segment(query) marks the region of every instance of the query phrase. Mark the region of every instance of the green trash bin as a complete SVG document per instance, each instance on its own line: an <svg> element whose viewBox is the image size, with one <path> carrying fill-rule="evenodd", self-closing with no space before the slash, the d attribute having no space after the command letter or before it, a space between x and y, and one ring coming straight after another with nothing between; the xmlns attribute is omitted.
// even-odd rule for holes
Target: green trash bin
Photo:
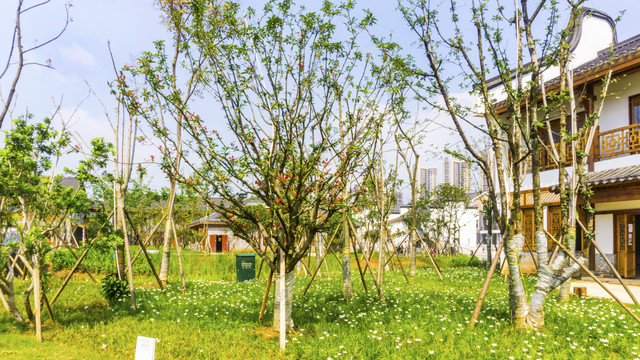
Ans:
<svg viewBox="0 0 640 360"><path fill-rule="evenodd" d="M237 282L246 281L250 280L255 279L255 254L236 254L236 264Z"/></svg>

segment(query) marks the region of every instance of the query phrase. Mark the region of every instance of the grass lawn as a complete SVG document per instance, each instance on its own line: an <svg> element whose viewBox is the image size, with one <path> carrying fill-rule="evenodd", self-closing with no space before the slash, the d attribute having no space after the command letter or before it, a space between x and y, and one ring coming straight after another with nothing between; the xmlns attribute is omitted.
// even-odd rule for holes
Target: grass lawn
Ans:
<svg viewBox="0 0 640 360"><path fill-rule="evenodd" d="M227 273L211 274L203 271L187 280L187 295L181 295L177 278L164 295L153 285L151 277L137 277L136 282L138 311L131 311L126 298L111 308L99 293L99 287L83 274L74 279L52 308L56 319L52 322L44 313L44 343L37 343L32 329L19 328L5 312L0 312L0 359L133 359L137 335L157 338L156 359L269 359L273 358L310 359L423 359L529 359L640 359L640 327L617 305L609 301L590 299L573 299L569 304L558 304L553 294L546 306L546 329L537 332L514 330L509 320L507 286L502 276L494 277L478 324L474 330L466 327L487 270L476 267L454 266L465 263L464 259L453 260L441 258L445 278L442 282L423 260L416 278L407 285L400 271L388 272L383 287L386 304L378 299L372 282L368 283L369 293L364 292L357 270L353 270L355 296L347 302L343 297L337 263L332 258L332 280L323 277L315 282L304 299L299 297L309 278L304 276L295 279L293 319L300 332L288 336L287 351L281 354L276 333L270 330L273 302L270 298L263 324L257 320L266 281L264 269L261 279L242 283L234 283L233 266L221 265L234 262L231 256L206 257L194 255L190 259L219 269L228 269ZM62 279L56 276L50 278L49 293L55 291ZM527 278L527 286L532 289L534 278ZM16 287L23 288L27 284L18 282Z"/></svg>

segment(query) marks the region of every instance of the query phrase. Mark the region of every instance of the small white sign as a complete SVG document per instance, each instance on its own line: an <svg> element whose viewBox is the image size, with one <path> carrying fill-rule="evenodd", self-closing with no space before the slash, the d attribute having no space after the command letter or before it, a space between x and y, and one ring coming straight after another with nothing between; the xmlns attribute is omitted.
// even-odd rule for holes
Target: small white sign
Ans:
<svg viewBox="0 0 640 360"><path fill-rule="evenodd" d="M138 336L137 339L136 351L135 356L135 360L155 360L155 351L156 339L142 336Z"/></svg>

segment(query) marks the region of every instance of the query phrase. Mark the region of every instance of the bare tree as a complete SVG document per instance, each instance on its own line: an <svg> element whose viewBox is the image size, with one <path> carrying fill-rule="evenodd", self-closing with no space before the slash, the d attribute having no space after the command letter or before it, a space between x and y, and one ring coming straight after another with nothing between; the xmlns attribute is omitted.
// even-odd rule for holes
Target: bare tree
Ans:
<svg viewBox="0 0 640 360"><path fill-rule="evenodd" d="M16 91L21 77L25 68L29 66L40 66L53 69L53 65L49 59L45 62L29 61L25 58L27 54L46 46L59 38L65 31L70 21L69 12L70 4L65 5L66 16L63 27L57 34L38 44L28 47L24 47L23 31L22 22L24 17L34 10L48 4L52 0L46 0L30 6L25 6L24 0L18 0L15 14L15 23L10 47L5 64L0 71L0 82L9 79L10 83L8 92L4 96L0 91L0 100L2 103L0 110L0 128L1 128L5 118L10 112L12 104L16 96Z"/></svg>
<svg viewBox="0 0 640 360"><path fill-rule="evenodd" d="M451 118L467 151L483 171L488 181L492 212L500 228L509 270L510 307L516 326L535 327L544 325L543 304L549 292L562 284L579 269L579 264L570 264L566 259L573 254L561 253L550 263L546 253L547 239L541 231L535 232L539 268L538 283L529 304L521 278L519 252L524 246L521 224L521 204L520 187L530 154L537 149L538 128L545 122L537 118L538 112L543 110L548 114L573 99L560 89L561 100L543 109L537 107L540 100L548 96L540 89L542 69L560 65L560 81L566 85L567 68L561 65L566 61L567 38L576 25L577 17L582 11L583 1L568 1L567 6L570 17L569 24L558 33L554 32L561 6L554 2L538 1L534 5L524 0L514 5L509 16L498 0L494 3L473 1L470 7L471 21L473 25L472 40L466 40L462 25L463 15L454 0L449 3L447 25L450 32L445 31L437 8L427 1L407 1L402 8L405 19L420 41L429 70L423 72L415 66L415 74L421 81L425 101L442 109ZM452 84L447 71L449 63L453 63L458 72L461 68L466 82L462 86L472 88L480 103L480 107L471 107L460 102L452 94ZM494 159L489 159L477 150L470 138L469 127L489 138ZM487 76L494 71L504 89L505 100L498 104L494 103ZM536 201L536 229L542 230L539 184L537 169L539 160L534 157L533 176ZM515 52L505 46L503 23L514 28ZM489 281L488 276L470 325L475 322ZM545 29L540 36L534 36L534 29ZM485 121L482 125L477 125L477 115ZM489 18L498 21L498 25L490 25ZM523 63L526 56L533 60L528 64ZM512 61L509 54L515 54L515 66ZM436 101L428 95L438 94ZM490 5L494 6L492 14Z"/></svg>

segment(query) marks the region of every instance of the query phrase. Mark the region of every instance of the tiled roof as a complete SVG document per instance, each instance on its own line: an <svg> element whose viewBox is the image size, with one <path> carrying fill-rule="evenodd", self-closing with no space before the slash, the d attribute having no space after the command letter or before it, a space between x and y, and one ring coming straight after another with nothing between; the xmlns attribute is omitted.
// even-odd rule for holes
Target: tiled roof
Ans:
<svg viewBox="0 0 640 360"><path fill-rule="evenodd" d="M600 71L607 70L612 67L640 57L640 34L639 34L621 42L617 42L612 48L607 47L598 51L597 57L573 69L573 73L576 80L587 75L597 73ZM549 89L559 86L560 77L556 77L545 82L545 87ZM497 76L487 81L491 84L491 88L501 84L500 78ZM492 103L495 108L500 108L506 105L506 99ZM594 9L588 9L590 12Z"/></svg>
<svg viewBox="0 0 640 360"><path fill-rule="evenodd" d="M226 220L222 218L221 214L217 212L201 218L193 222L189 223L186 227L189 228L194 227L198 225L215 224L224 224Z"/></svg>
<svg viewBox="0 0 640 360"><path fill-rule="evenodd" d="M60 185L66 188L66 187L70 187L74 189L74 190L78 190L80 186L78 179L75 177L63 177L60 181Z"/></svg>
<svg viewBox="0 0 640 360"><path fill-rule="evenodd" d="M640 180L640 165L632 166L600 171L592 173L588 175L587 184L590 185L601 185L625 181Z"/></svg>
<svg viewBox="0 0 640 360"><path fill-rule="evenodd" d="M640 34L635 36L624 41L614 45L612 49L608 47L599 51L596 58L574 69L574 77L577 78L586 74L600 70L607 69L614 65L623 63L626 61L637 58L640 54ZM547 82L547 86L553 86L559 84L559 76Z"/></svg>

